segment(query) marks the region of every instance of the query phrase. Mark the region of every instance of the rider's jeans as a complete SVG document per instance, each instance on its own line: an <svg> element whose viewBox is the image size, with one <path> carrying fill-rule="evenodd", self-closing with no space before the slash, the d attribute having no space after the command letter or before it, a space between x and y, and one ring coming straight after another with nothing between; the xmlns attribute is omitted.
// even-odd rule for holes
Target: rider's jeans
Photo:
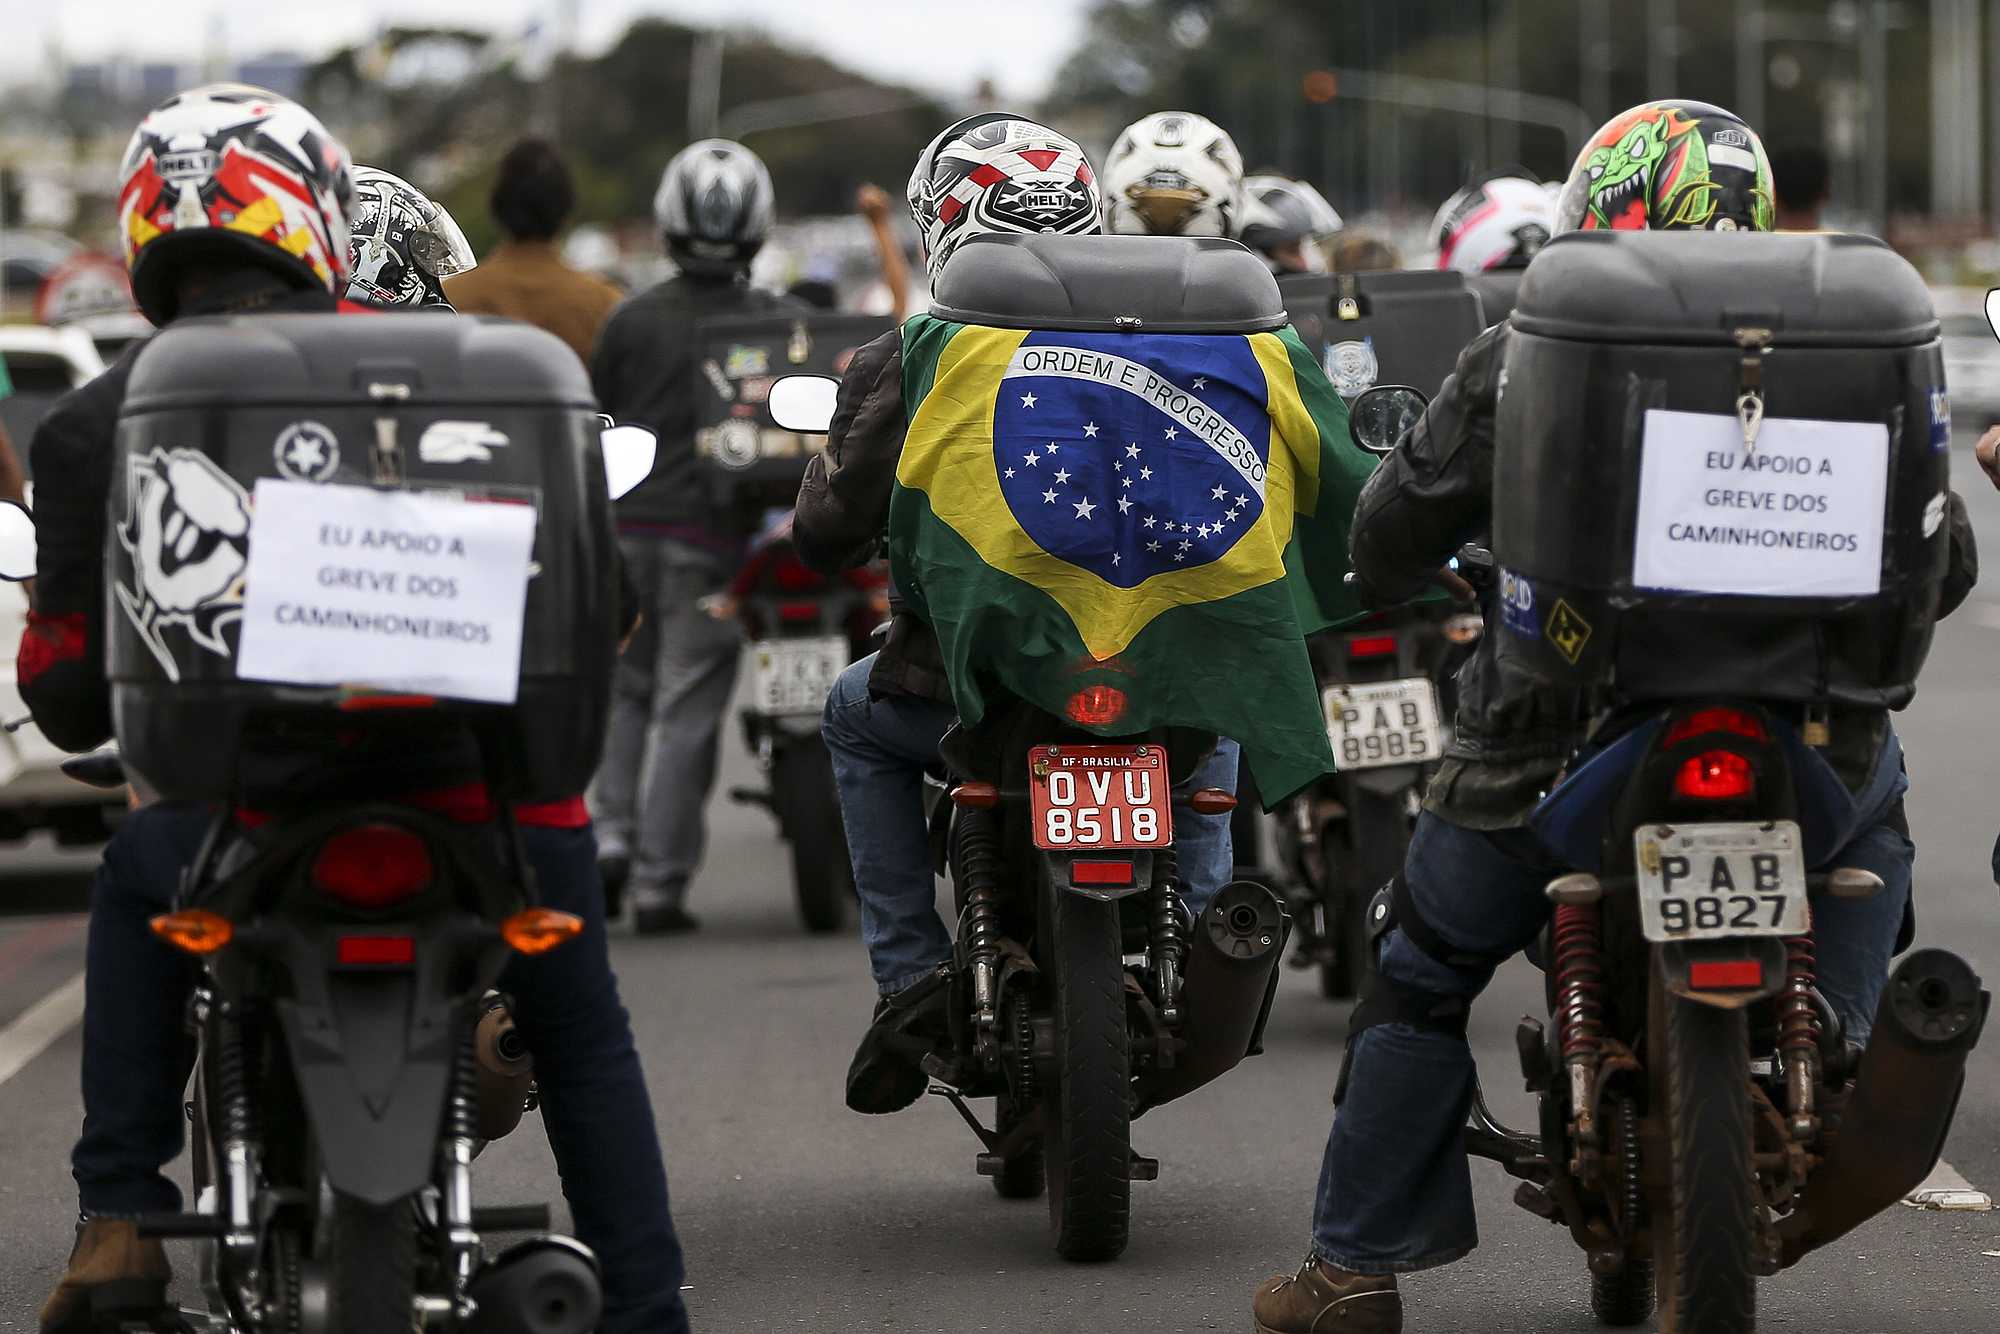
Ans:
<svg viewBox="0 0 2000 1334"><path fill-rule="evenodd" d="M868 679L876 658L872 654L844 670L827 699L822 728L831 756L860 904L863 936L881 994L890 995L924 978L952 955L952 937L936 910L936 893L923 801L925 769L938 763L940 741L957 716L950 705L912 696L869 697ZM1197 815L1180 798L1207 786L1234 791L1239 752L1235 742L1224 740L1211 758L1175 791L1174 834L1189 909L1197 915L1231 877L1230 817Z"/></svg>
<svg viewBox="0 0 2000 1334"><path fill-rule="evenodd" d="M1326 1148L1315 1208L1313 1247L1316 1256L1351 1272L1379 1274L1425 1269L1461 1258L1478 1244L1469 1166L1461 1141L1475 1080L1474 1060L1465 1039L1391 1022L1364 1030L1353 1042L1347 1088ZM1406 859L1405 878L1423 919L1457 949L1505 958L1529 946L1550 917L1543 887L1564 870L1524 828L1479 833L1423 813ZM1825 864L1873 870L1886 888L1871 899L1816 897L1811 901L1820 987L1855 1041L1866 1041L1910 892L1914 846L1888 819L1906 787L1897 746L1892 744L1859 803L1858 833ZM1449 995L1477 996L1492 978L1492 968L1453 968L1423 953L1400 930L1392 929L1380 941L1379 970L1405 987Z"/></svg>
<svg viewBox="0 0 2000 1334"><path fill-rule="evenodd" d="M514 957L498 985L514 997L517 1026L535 1057L542 1118L579 1237L604 1265L607 1307L602 1330L619 1334L677 1334L688 1326L681 1296L683 1258L669 1212L666 1177L643 1075L609 961L592 830L527 828L522 831L544 904L584 918L582 935L539 958ZM92 889L82 1070L85 1123L71 1160L83 1210L94 1215L179 1210L182 1192L162 1171L182 1149L186 1123L181 1107L195 1047L183 1027L188 996L198 976L194 962L151 935L147 920L168 908L182 869L192 861L211 815L206 808L166 803L130 813L107 847Z"/></svg>

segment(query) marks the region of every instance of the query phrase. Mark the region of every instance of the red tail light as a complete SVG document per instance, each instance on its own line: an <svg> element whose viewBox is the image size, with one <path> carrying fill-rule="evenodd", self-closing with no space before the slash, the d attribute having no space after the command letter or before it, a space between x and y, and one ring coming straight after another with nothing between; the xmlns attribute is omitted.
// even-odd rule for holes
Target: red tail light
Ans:
<svg viewBox="0 0 2000 1334"><path fill-rule="evenodd" d="M1761 741L1769 739L1762 721L1756 715L1732 708L1717 707L1700 710L1677 719L1668 730L1663 743L1668 746L1694 738L1715 733L1727 733Z"/></svg>
<svg viewBox="0 0 2000 1334"><path fill-rule="evenodd" d="M1127 702L1125 693L1116 687L1103 684L1089 685L1071 696L1066 709L1067 716L1073 722L1086 726L1107 726L1116 722L1126 712Z"/></svg>
<svg viewBox="0 0 2000 1334"><path fill-rule="evenodd" d="M337 961L342 966L406 967L414 963L415 943L413 936L343 936L337 942Z"/></svg>
<svg viewBox="0 0 2000 1334"><path fill-rule="evenodd" d="M1125 887L1134 884L1134 864L1129 861L1077 861L1070 864L1072 886L1109 887Z"/></svg>
<svg viewBox="0 0 2000 1334"><path fill-rule="evenodd" d="M1755 774L1750 762L1742 756L1727 750L1711 750L1689 759L1678 770L1673 784L1676 795L1694 800L1721 801L1748 798L1755 793Z"/></svg>
<svg viewBox="0 0 2000 1334"><path fill-rule="evenodd" d="M820 602L808 600L779 602L777 610L780 620L787 623L802 623L818 621L822 612Z"/></svg>
<svg viewBox="0 0 2000 1334"><path fill-rule="evenodd" d="M770 582L779 590L785 592L802 592L820 589L826 585L827 579L811 569L794 555L788 553L773 562L768 571Z"/></svg>
<svg viewBox="0 0 2000 1334"><path fill-rule="evenodd" d="M370 824L341 831L329 838L319 851L311 867L311 880L322 892L352 908L379 909L407 900L430 886L434 871L426 844L418 835L394 825Z"/></svg>
<svg viewBox="0 0 2000 1334"><path fill-rule="evenodd" d="M1392 635L1355 637L1348 641L1348 654L1350 658L1359 659L1392 656L1396 654L1398 646L1396 637Z"/></svg>
<svg viewBox="0 0 2000 1334"><path fill-rule="evenodd" d="M1763 985L1763 970L1761 961L1745 960L1691 963L1689 970L1689 984L1691 988L1705 990L1756 989Z"/></svg>

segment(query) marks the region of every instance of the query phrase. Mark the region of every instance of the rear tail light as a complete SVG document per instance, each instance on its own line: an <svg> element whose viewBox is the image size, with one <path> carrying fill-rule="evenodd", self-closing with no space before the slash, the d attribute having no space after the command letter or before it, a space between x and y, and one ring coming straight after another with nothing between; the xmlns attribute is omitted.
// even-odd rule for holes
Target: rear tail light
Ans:
<svg viewBox="0 0 2000 1334"><path fill-rule="evenodd" d="M359 693L343 696L338 703L339 710L345 712L361 712L428 709L437 707L437 697L426 695L379 693Z"/></svg>
<svg viewBox="0 0 2000 1334"><path fill-rule="evenodd" d="M998 787L990 782L973 781L959 784L951 789L950 797L954 804L962 808L990 809L999 805L1000 795Z"/></svg>
<svg viewBox="0 0 2000 1334"><path fill-rule="evenodd" d="M810 600L781 601L777 608L779 619L787 623L803 623L816 622L821 616L821 606L819 602Z"/></svg>
<svg viewBox="0 0 2000 1334"><path fill-rule="evenodd" d="M1768 740L1768 734L1760 718L1751 713L1727 707L1713 707L1699 710L1676 719L1667 732L1663 744L1669 746L1701 736L1717 733L1728 733L1759 741Z"/></svg>
<svg viewBox="0 0 2000 1334"><path fill-rule="evenodd" d="M583 920L574 915L545 908L529 908L512 915L501 924L502 937L511 948L524 955L540 955L571 939L583 930Z"/></svg>
<svg viewBox="0 0 2000 1334"><path fill-rule="evenodd" d="M1105 726L1115 723L1126 712L1127 700L1125 693L1116 687L1104 684L1095 684L1086 687L1072 695L1066 707L1067 718L1081 726Z"/></svg>
<svg viewBox="0 0 2000 1334"><path fill-rule="evenodd" d="M1357 637L1350 639L1347 646L1348 656L1353 659L1364 659L1393 656L1397 653L1398 641L1394 635L1381 635Z"/></svg>
<svg viewBox="0 0 2000 1334"><path fill-rule="evenodd" d="M1691 963L1689 970L1689 986L1697 990L1736 990L1760 988L1763 984L1763 967L1761 961L1752 959Z"/></svg>
<svg viewBox="0 0 2000 1334"><path fill-rule="evenodd" d="M774 560L768 570L769 582L779 590L785 592L801 592L817 590L824 587L828 582L825 577L814 571L795 556L789 554Z"/></svg>
<svg viewBox="0 0 2000 1334"><path fill-rule="evenodd" d="M233 938L233 926L227 919L213 912L195 909L179 911L151 918L149 925L154 934L176 948L191 954L206 955L221 949Z"/></svg>
<svg viewBox="0 0 2000 1334"><path fill-rule="evenodd" d="M1070 868L1071 885L1082 887L1129 887L1135 883L1134 864L1130 861L1073 861Z"/></svg>
<svg viewBox="0 0 2000 1334"><path fill-rule="evenodd" d="M1721 801L1745 799L1754 795L1756 786L1754 769L1748 760L1735 752L1724 750L1711 750L1686 760L1675 774L1674 791L1677 796L1700 801Z"/></svg>
<svg viewBox="0 0 2000 1334"><path fill-rule="evenodd" d="M351 935L341 937L337 943L337 962L343 967L407 967L415 962L415 939L407 936Z"/></svg>
<svg viewBox="0 0 2000 1334"><path fill-rule="evenodd" d="M380 909L410 899L431 885L433 868L427 845L419 835L395 825L368 824L337 832L321 847L311 866L311 880L320 891L348 906L363 909Z"/></svg>

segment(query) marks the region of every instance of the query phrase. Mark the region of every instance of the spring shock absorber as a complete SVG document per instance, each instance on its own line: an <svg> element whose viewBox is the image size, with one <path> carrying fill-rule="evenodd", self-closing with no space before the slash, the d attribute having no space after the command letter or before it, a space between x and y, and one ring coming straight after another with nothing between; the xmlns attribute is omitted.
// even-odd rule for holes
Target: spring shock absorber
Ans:
<svg viewBox="0 0 2000 1334"><path fill-rule="evenodd" d="M1813 998L1816 981L1816 955L1814 937L1810 929L1804 934L1786 938L1787 971L1779 1008L1779 1047L1784 1063L1791 1134L1798 1140L1809 1140L1817 1130L1815 1103L1821 1021Z"/></svg>
<svg viewBox="0 0 2000 1334"><path fill-rule="evenodd" d="M1168 847L1155 852L1152 892L1150 942L1157 1003L1163 1023L1170 1026L1180 1023L1179 998L1181 987L1181 968L1186 956L1187 940L1179 898L1180 880L1175 849Z"/></svg>
<svg viewBox="0 0 2000 1334"><path fill-rule="evenodd" d="M969 965L973 987L976 1049L989 1069L996 1068L999 1052L997 1025L1000 926L998 905L1002 862L997 812L990 808L963 807L955 820L957 873L966 898L959 925L959 940Z"/></svg>
<svg viewBox="0 0 2000 1334"><path fill-rule="evenodd" d="M1556 1015L1562 1056L1568 1072L1577 1154L1571 1170L1581 1179L1588 1181L1595 1176L1599 1140L1595 1104L1595 1081L1604 1025L1604 970L1600 944L1598 904L1557 904L1554 916L1554 974L1557 986Z"/></svg>
<svg viewBox="0 0 2000 1334"><path fill-rule="evenodd" d="M254 1264L258 1249L258 1235L253 1209L260 1130L257 1110L250 1096L250 1045L255 1035L255 1025L247 1021L238 1001L218 1001L214 1021L214 1082L223 1203L228 1222L222 1245L243 1265Z"/></svg>
<svg viewBox="0 0 2000 1334"><path fill-rule="evenodd" d="M467 1293L480 1260L481 1241L473 1226L470 1169L477 1150L478 1104L476 1026L471 1015L459 1016L441 1148L442 1205L448 1269L456 1317L461 1320L470 1319L477 1307Z"/></svg>

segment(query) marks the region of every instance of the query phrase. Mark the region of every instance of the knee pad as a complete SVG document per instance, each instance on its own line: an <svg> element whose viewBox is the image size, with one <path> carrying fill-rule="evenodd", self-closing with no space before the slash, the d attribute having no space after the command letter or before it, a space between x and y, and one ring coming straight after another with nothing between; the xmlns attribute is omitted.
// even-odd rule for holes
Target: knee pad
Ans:
<svg viewBox="0 0 2000 1334"><path fill-rule="evenodd" d="M1346 1094L1357 1038L1369 1028L1399 1022L1423 1031L1438 1033L1465 1040L1472 998L1418 989L1389 978L1378 970L1371 975L1367 991L1351 1013L1343 1059L1332 1101L1338 1107Z"/></svg>
<svg viewBox="0 0 2000 1334"><path fill-rule="evenodd" d="M1420 913L1404 876L1399 873L1372 896L1367 909L1367 930L1372 950L1379 953L1381 939L1391 927L1399 927L1410 943L1432 959L1454 970L1485 970L1497 968L1508 956L1458 948L1446 940Z"/></svg>

